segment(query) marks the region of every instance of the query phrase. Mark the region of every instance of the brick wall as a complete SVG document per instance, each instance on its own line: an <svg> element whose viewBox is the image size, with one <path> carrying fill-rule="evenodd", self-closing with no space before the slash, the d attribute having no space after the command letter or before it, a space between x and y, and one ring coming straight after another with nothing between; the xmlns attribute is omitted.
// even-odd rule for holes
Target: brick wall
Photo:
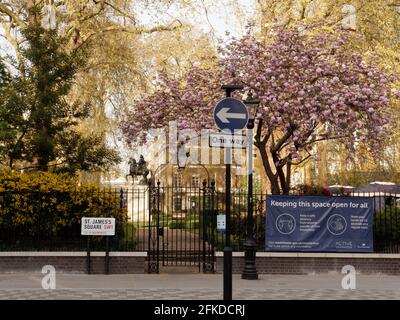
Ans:
<svg viewBox="0 0 400 320"><path fill-rule="evenodd" d="M86 252L0 252L0 273L15 272L41 272L43 265L50 265L54 266L57 272L74 273L87 273L87 261ZM147 252L135 252L127 253L111 252L109 258L109 274L125 274L146 273L146 262ZM105 252L93 252L90 261L92 274L104 274L106 269L105 262Z"/></svg>
<svg viewBox="0 0 400 320"><path fill-rule="evenodd" d="M343 265L354 265L358 274L377 274L400 275L400 254L356 254L302 253L257 253L256 266L259 274L303 274L341 272ZM87 267L86 252L0 252L0 273L19 272L41 272L43 265L53 265L57 272L72 273L87 273ZM147 273L146 252L110 252L109 274L140 274ZM93 252L91 259L91 274L105 274L105 252ZM243 269L244 261L243 252L233 252L233 273L240 274ZM216 273L223 273L223 256L222 252L216 252Z"/></svg>
<svg viewBox="0 0 400 320"><path fill-rule="evenodd" d="M355 267L357 273L362 274L377 274L400 275L400 254L357 254L301 253L257 253L256 266L258 273L263 274L303 274L341 272L343 266L347 265L351 265ZM234 274L239 274L243 271L244 261L243 253L233 253L233 264L232 269ZM217 253L216 262L216 273L223 273L223 253Z"/></svg>

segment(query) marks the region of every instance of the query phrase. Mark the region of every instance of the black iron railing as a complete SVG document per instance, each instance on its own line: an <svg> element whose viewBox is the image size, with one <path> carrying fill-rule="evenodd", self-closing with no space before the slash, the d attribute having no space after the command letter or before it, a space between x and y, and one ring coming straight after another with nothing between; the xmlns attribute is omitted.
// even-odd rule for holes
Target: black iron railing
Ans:
<svg viewBox="0 0 400 320"><path fill-rule="evenodd" d="M40 192L24 191L0 192L0 250L5 251L37 250L62 251L80 251L86 249L86 237L80 235L82 217L87 216L117 217L116 235L110 239L110 250L115 251L148 251L157 243L151 242L158 238L158 259L167 266L170 262L189 264L203 254L202 262L212 258L213 252L224 248L224 233L217 232L217 215L225 213L225 194L217 191L209 186L191 187L160 187L151 194L149 185L121 190L108 189L80 190L64 192ZM400 253L400 195L391 193L370 194L366 193L351 193L346 196L372 196L374 200L373 227L374 235L374 250L378 253ZM232 192L231 222L232 246L234 251L242 251L246 235L247 211L247 194L243 192ZM266 211L266 194L254 194L254 231L259 252L264 250ZM105 250L105 237L92 237L92 250ZM157 211L151 210L151 197L156 197ZM151 230L157 232L157 236L149 237Z"/></svg>

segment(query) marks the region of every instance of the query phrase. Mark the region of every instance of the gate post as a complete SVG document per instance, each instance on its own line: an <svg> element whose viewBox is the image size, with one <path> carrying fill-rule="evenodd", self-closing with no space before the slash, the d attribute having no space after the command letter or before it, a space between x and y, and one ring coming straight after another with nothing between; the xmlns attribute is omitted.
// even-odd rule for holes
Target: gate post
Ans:
<svg viewBox="0 0 400 320"><path fill-rule="evenodd" d="M150 181L148 185L149 199L149 209L148 207L149 212L148 231L148 273L159 273L159 239L158 235L159 219L158 215L159 205L159 182L157 189L155 186L153 187ZM154 214L157 214L157 224L155 227L155 233L154 231L154 227L152 226Z"/></svg>
<svg viewBox="0 0 400 320"><path fill-rule="evenodd" d="M157 238L157 274L159 271L160 250L159 243L159 237L163 234L160 234L160 182L158 179L157 186L157 192L156 197L157 195L157 213L156 211L157 217L157 230L156 234Z"/></svg>
<svg viewBox="0 0 400 320"><path fill-rule="evenodd" d="M206 182L203 182L203 273L214 273L214 269L215 255L214 246L215 222L214 210L215 198L214 200L215 192L215 181L211 181L211 186L209 185L206 186ZM206 197L208 197L208 205L206 205Z"/></svg>
<svg viewBox="0 0 400 320"><path fill-rule="evenodd" d="M214 179L211 183L211 190L210 188L211 196L211 201L210 208L211 208L210 212L211 218L211 246L212 266L212 271L214 274L215 270L214 266L215 260L215 243L216 245L215 237L216 227L217 229L216 222L216 212L215 207L216 203L215 199L216 193L215 187L215 183Z"/></svg>

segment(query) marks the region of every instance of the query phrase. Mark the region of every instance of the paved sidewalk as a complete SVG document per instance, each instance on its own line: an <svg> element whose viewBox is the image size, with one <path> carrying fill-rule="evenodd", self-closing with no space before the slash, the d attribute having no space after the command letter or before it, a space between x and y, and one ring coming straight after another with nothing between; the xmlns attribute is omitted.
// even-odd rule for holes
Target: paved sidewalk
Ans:
<svg viewBox="0 0 400 320"><path fill-rule="evenodd" d="M95 275L73 274L56 274L56 290L43 290L41 284L43 275L30 273L24 274L16 273L14 274L0 274L0 299L119 299L222 299L222 275L193 274L125 275ZM326 274L324 275L261 275L259 280L252 281L240 279L240 275L233 275L233 299L240 299L345 299L400 299L400 276L358 275L356 280L357 290L345 290L341 288L342 274Z"/></svg>

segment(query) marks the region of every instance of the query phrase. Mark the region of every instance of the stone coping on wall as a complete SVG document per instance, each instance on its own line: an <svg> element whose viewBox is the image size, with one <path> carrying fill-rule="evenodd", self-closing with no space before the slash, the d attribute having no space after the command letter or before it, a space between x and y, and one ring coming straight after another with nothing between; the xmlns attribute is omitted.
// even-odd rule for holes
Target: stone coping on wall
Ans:
<svg viewBox="0 0 400 320"><path fill-rule="evenodd" d="M68 252L46 251L0 251L0 257L82 257L87 255L87 251L72 251ZM112 252L112 251L108 253L110 257L147 257L147 252ZM93 257L105 257L106 253L103 251L91 251L90 254Z"/></svg>
<svg viewBox="0 0 400 320"><path fill-rule="evenodd" d="M257 252L255 257L286 257L291 258L289 257L297 258L295 257L308 258L306 257L313 258L361 258L378 259L382 258L387 259L400 259L400 254L395 254L373 253L327 253L293 252ZM232 255L234 257L244 257L244 252L233 252ZM218 257L223 257L224 253L219 251L214 254Z"/></svg>
<svg viewBox="0 0 400 320"><path fill-rule="evenodd" d="M307 258L305 257L316 258L370 258L374 259L378 258L393 259L400 259L400 254L366 253L327 253L283 252L257 252L256 257L300 257ZM68 252L46 251L0 251L0 257L10 257L29 256L33 257L48 256L60 257L67 256L74 256L79 257L88 255L86 251L72 251ZM111 252L109 252L109 257L147 257L147 252ZM91 251L91 256L98 257L105 257L105 251ZM244 252L233 252L232 257L244 257ZM216 257L221 257L225 254L220 251L215 253Z"/></svg>

